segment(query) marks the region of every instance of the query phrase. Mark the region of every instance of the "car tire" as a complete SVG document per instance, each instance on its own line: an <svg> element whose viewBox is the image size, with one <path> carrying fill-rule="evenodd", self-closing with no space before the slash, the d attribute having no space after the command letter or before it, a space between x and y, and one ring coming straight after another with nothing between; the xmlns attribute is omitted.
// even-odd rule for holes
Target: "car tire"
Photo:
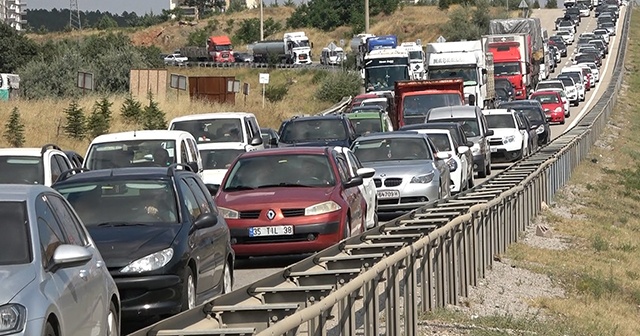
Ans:
<svg viewBox="0 0 640 336"><path fill-rule="evenodd" d="M560 125L564 125L565 123L565 119L563 119L560 123Z"/></svg>
<svg viewBox="0 0 640 336"><path fill-rule="evenodd" d="M231 292L233 289L233 277L231 268L231 264L227 261L225 264L225 266L223 271L223 275L222 294L226 294Z"/></svg>
<svg viewBox="0 0 640 336"><path fill-rule="evenodd" d="M473 188L475 186L474 177L472 173L467 183L467 190Z"/></svg>
<svg viewBox="0 0 640 336"><path fill-rule="evenodd" d="M487 165L485 169L486 175L487 176L491 175L491 162L489 162L491 161L487 162Z"/></svg>
<svg viewBox="0 0 640 336"><path fill-rule="evenodd" d="M481 171L479 168L478 173L478 177L481 178L485 178L487 176L486 167L484 167Z"/></svg>
<svg viewBox="0 0 640 336"><path fill-rule="evenodd" d="M196 303L196 287L193 272L191 268L187 266L185 271L185 275L183 281L182 300L181 298L182 304L181 311L185 311L194 308Z"/></svg>
<svg viewBox="0 0 640 336"><path fill-rule="evenodd" d="M569 111L568 110L566 114L565 112L565 118L569 118L571 116L571 112Z"/></svg>
<svg viewBox="0 0 640 336"><path fill-rule="evenodd" d="M45 326L44 332L43 336L58 336L55 330L55 329L51 323L52 322L47 322Z"/></svg>
<svg viewBox="0 0 640 336"><path fill-rule="evenodd" d="M345 224L343 230L343 239L349 238L351 234L351 220L350 216L347 216Z"/></svg>
<svg viewBox="0 0 640 336"><path fill-rule="evenodd" d="M110 303L109 313L107 317L107 329L108 327L107 334L109 336L119 336L120 334L120 320L118 312L113 302Z"/></svg>

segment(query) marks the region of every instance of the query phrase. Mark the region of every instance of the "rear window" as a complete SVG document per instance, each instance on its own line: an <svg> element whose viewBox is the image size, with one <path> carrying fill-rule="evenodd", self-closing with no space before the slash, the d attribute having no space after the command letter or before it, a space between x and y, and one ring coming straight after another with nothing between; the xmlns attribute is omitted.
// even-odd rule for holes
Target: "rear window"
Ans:
<svg viewBox="0 0 640 336"><path fill-rule="evenodd" d="M2 156L0 159L0 183L5 184L44 184L44 169L42 159L41 157L23 156Z"/></svg>
<svg viewBox="0 0 640 336"><path fill-rule="evenodd" d="M536 100L538 100L541 104L550 103L558 103L559 101L557 95L551 94L541 94L539 95L535 95L532 97Z"/></svg>
<svg viewBox="0 0 640 336"><path fill-rule="evenodd" d="M380 119L375 118L369 118L365 119L352 119L351 121L355 128L358 135L362 135L370 133L378 132L382 132L382 124Z"/></svg>
<svg viewBox="0 0 640 336"><path fill-rule="evenodd" d="M355 143L352 149L353 152L358 158L362 162L394 161L411 160L432 160L432 155L426 142L420 138L390 138L381 139L366 139Z"/></svg>
<svg viewBox="0 0 640 336"><path fill-rule="evenodd" d="M198 143L219 142L244 142L244 140L241 118L234 119L230 118L223 118L219 119L208 119L194 120L175 122L171 124L171 130L179 130L191 133L196 139Z"/></svg>
<svg viewBox="0 0 640 336"><path fill-rule="evenodd" d="M131 140L105 143L93 144L90 149L86 161L86 167L92 170L121 168L132 167L165 167L176 162L175 152L175 140Z"/></svg>
<svg viewBox="0 0 640 336"><path fill-rule="evenodd" d="M295 120L287 123L282 131L280 141L286 143L321 141L334 140L342 140L347 138L347 134L344 123L339 119L312 119L310 120Z"/></svg>
<svg viewBox="0 0 640 336"><path fill-rule="evenodd" d="M32 261L31 243L29 225L25 202L13 202L5 201L0 203L0 213L2 233L0 236L0 265L8 265L27 264Z"/></svg>

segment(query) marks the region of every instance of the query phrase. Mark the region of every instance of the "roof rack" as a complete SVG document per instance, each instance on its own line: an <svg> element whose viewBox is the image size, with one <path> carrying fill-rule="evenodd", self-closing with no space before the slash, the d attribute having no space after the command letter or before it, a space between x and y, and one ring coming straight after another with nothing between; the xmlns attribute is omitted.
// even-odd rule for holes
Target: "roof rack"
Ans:
<svg viewBox="0 0 640 336"><path fill-rule="evenodd" d="M80 173L85 172L90 170L90 169L82 167L76 167L65 171L60 174L54 183L61 182L67 179L71 176Z"/></svg>
<svg viewBox="0 0 640 336"><path fill-rule="evenodd" d="M51 149L60 150L62 149L58 146L54 144L45 144L41 149L41 154L44 154L47 150Z"/></svg>
<svg viewBox="0 0 640 336"><path fill-rule="evenodd" d="M193 171L192 167L187 164L183 163L175 163L168 166L168 176L174 176L176 170L180 167L187 171L193 172Z"/></svg>

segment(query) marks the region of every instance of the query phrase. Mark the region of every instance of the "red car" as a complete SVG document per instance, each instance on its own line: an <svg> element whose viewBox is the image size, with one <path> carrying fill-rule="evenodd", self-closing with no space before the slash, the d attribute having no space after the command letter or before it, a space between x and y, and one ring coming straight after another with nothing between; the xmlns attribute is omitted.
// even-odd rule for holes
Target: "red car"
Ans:
<svg viewBox="0 0 640 336"><path fill-rule="evenodd" d="M540 101L549 122L556 122L561 124L565 124L565 111L564 106L561 95L556 91L539 91L533 93L529 99Z"/></svg>
<svg viewBox="0 0 640 336"><path fill-rule="evenodd" d="M331 246L343 239L363 231L365 227L366 201L358 186L363 183L363 177L368 178L373 176L350 176L348 162L344 154L331 147L289 147L262 150L243 153L233 162L221 184L215 198L221 214L225 218L231 233L231 243L237 257L295 254L315 252Z"/></svg>

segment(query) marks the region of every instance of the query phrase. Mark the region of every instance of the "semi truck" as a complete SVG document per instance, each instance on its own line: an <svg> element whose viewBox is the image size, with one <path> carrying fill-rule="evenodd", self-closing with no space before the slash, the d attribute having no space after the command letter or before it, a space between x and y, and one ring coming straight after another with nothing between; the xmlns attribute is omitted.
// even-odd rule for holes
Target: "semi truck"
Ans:
<svg viewBox="0 0 640 336"><path fill-rule="evenodd" d="M233 54L233 46L228 36L224 35L220 36L211 36L207 39L205 47L189 46L180 49L178 53L182 56L187 57L189 61L226 63L231 63L235 62Z"/></svg>
<svg viewBox="0 0 640 336"><path fill-rule="evenodd" d="M400 47L391 49L374 49L365 56L364 74L365 84L365 93L377 93L392 92L394 89L394 83L398 81L409 80L411 79L409 71L409 53L404 49Z"/></svg>
<svg viewBox="0 0 640 336"><path fill-rule="evenodd" d="M381 49L392 49L398 47L398 43L397 36L393 35L387 35L381 36L371 37L366 40L367 52L369 53L374 50Z"/></svg>
<svg viewBox="0 0 640 336"><path fill-rule="evenodd" d="M251 47L255 63L266 63L275 62L291 64L312 64L311 52L312 44L304 32L290 32L285 33L282 40L265 40L254 43Z"/></svg>
<svg viewBox="0 0 640 336"><path fill-rule="evenodd" d="M402 81L397 81L394 86L394 112L390 116L394 129L411 124L415 124L424 123L427 112L432 108L450 106L460 106L465 105L464 100L464 83L462 79L456 78L454 79L420 80L414 81L410 80Z"/></svg>
<svg viewBox="0 0 640 336"><path fill-rule="evenodd" d="M464 88L465 102L469 102L472 95L474 96L473 101L481 108L493 108L495 103L494 66L493 54L489 50L488 45L481 40L476 40L472 41L447 42L439 43L430 43L426 45L427 68L427 79L444 79L459 78L463 80Z"/></svg>
<svg viewBox="0 0 640 336"><path fill-rule="evenodd" d="M414 42L403 42L400 46L408 51L409 55L410 65L410 71L412 75L412 79L419 80L425 79L426 72L425 63L425 54L420 40Z"/></svg>
<svg viewBox="0 0 640 336"><path fill-rule="evenodd" d="M542 27L538 18L518 18L514 19L490 20L490 35L486 37L489 44L489 50L493 53L495 73L498 78L508 78L516 89L516 99L525 99L537 85L539 77L541 63L544 62L544 46L542 34Z"/></svg>
<svg viewBox="0 0 640 336"><path fill-rule="evenodd" d="M351 52L355 57L356 69L361 71L362 77L364 80L364 58L367 53L366 47L366 43L368 38L375 37L375 35L371 34L359 34L354 36L350 42L350 46Z"/></svg>

